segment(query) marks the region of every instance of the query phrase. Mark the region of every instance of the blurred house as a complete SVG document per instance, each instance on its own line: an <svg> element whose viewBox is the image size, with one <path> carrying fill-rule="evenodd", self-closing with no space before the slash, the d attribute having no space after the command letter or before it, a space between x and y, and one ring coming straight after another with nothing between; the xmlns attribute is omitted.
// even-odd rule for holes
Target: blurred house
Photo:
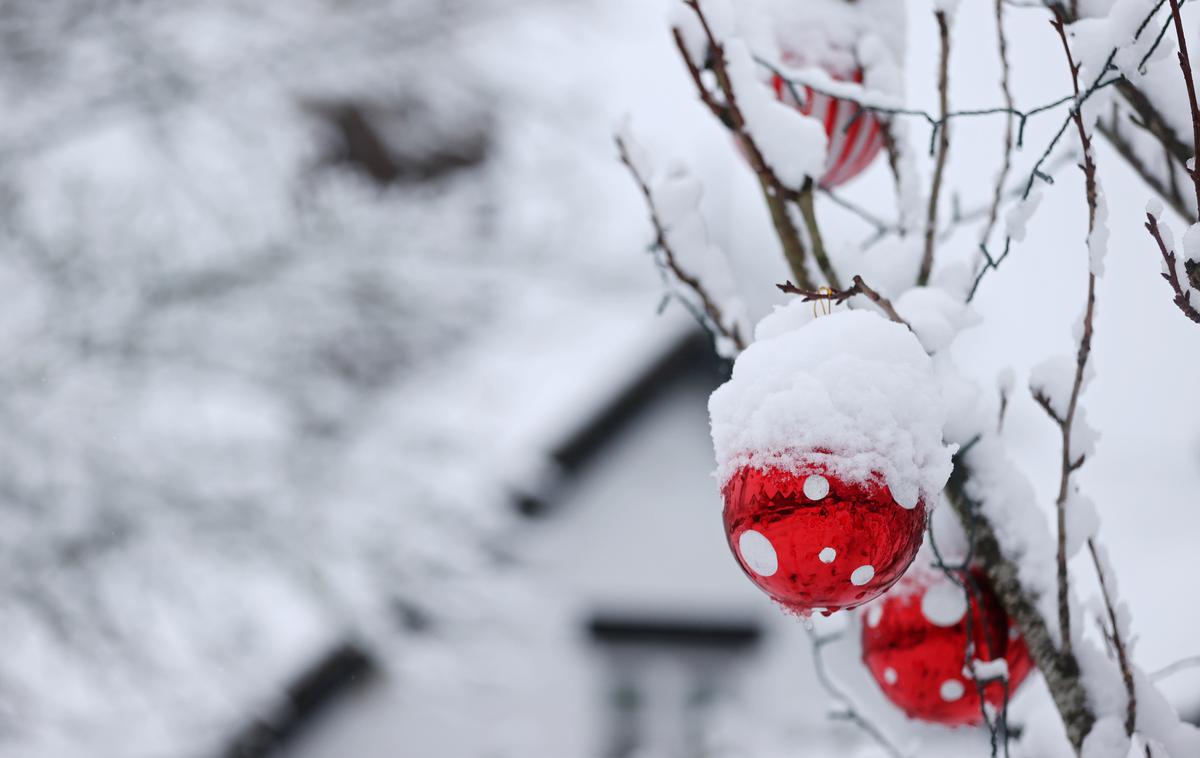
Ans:
<svg viewBox="0 0 1200 758"><path fill-rule="evenodd" d="M712 467L705 401L727 367L718 365L706 336L692 332L667 347L554 450L551 458L567 480L523 503L536 522L527 539L532 576L570 597L579 634L580 655L591 658L596 675L580 682L593 690L596 704L589 735L599 743L581 753L621 758L643 754L678 757L703 755L714 703L736 693L747 658L758 653L768 620L726 553L715 481L707 473Z"/></svg>
<svg viewBox="0 0 1200 758"><path fill-rule="evenodd" d="M716 706L740 694L747 664L761 661L765 639L780 618L743 578L725 546L707 428L706 398L727 369L714 356L707 337L675 318L646 325L661 332L642 355L627 354L626 380L609 387L605 376L593 388L592 403L561 419L562 429L538 475L515 490L514 505L525 515L505 543L530 590L554 599L536 608L544 617L522 619L553 647L525 644L516 649L532 685L505 714L521 730L533 732L517 741L538 747L537 755L693 757L707 754ZM405 714L403 704L423 697L402 680L386 680L374 690L361 692L294 742L297 756L390 756L403 743L405 755L472 754L474 740L503 740L506 728L485 716L494 704L472 714L474 695L423 703L419 714ZM478 719L479 734L457 735L446 724L459 728ZM392 710L387 729L379 730L380 710Z"/></svg>

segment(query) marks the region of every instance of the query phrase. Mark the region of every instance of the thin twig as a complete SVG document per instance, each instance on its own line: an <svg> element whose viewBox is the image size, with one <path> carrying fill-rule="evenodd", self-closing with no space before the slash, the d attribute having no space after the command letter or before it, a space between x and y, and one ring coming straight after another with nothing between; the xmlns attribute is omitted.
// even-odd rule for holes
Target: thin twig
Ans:
<svg viewBox="0 0 1200 758"><path fill-rule="evenodd" d="M977 520L972 512L967 524L967 554L959 565L947 565L938 545L932 523L927 525L928 542L934 555L936 568L940 569L948 579L963 591L966 611L964 615L964 669L971 671L979 700L982 719L989 731L992 758L997 758L1002 737L1005 756L1009 754L1008 712L1009 684L1007 676L979 679L975 663L977 659L973 629L974 617L984 607L982 590L971 572L971 564L974 553ZM1001 710L994 720L987 710L986 687L994 683L1001 683L1003 687L1003 698ZM990 661L998 658L1000 640L993 639L988 626L985 622L982 629L985 651Z"/></svg>
<svg viewBox="0 0 1200 758"><path fill-rule="evenodd" d="M1141 89L1122 76L1115 80L1117 91L1138 116L1138 125L1150 133L1179 164L1185 167L1194 150L1194 146L1189 146L1179 138L1172 127ZM1159 46L1173 20L1169 17L1138 65L1139 72L1145 73L1146 65ZM1138 39L1167 0L1159 0L1137 28L1133 39ZM1078 20L1077 9L1069 10L1059 2L1054 7L1069 23ZM1112 61L1111 56L1104 68L1107 70ZM1179 5L1183 5L1184 0L1180 0Z"/></svg>
<svg viewBox="0 0 1200 758"><path fill-rule="evenodd" d="M714 116L729 128L733 128L732 118L728 107L717 100L705 84L703 80L701 69L692 59L682 32L679 28L673 28L672 32L674 40L700 98Z"/></svg>
<svg viewBox="0 0 1200 758"><path fill-rule="evenodd" d="M1167 181L1150 169L1137 153L1132 142L1121 133L1117 110L1117 104L1114 100L1113 113L1109 120L1098 119L1096 129L1149 187L1164 198L1180 215L1186 218L1191 212L1179 191L1175 178L1174 159L1164 147L1166 159L1164 163Z"/></svg>
<svg viewBox="0 0 1200 758"><path fill-rule="evenodd" d="M929 151L931 155L935 152L937 131L946 123L953 120L998 115L1005 115L1015 118L1017 126L1015 137L1015 145L1021 148L1026 124L1031 118L1073 101L1073 95L1065 95L1031 109L1023 110L1009 105L947 111L944 115L938 116L921 109L885 105L868 98L851 94L856 89L861 89L861 85L845 84L835 90L819 83L799 78L793 71L781 68L767 59L757 56L753 59L762 67L782 80L794 94L799 86L823 95L853 104L862 111L887 117L892 116L915 117L924 120L932 129ZM1101 86L1106 87L1118 82L1121 77L1115 76L1104 81Z"/></svg>
<svg viewBox="0 0 1200 758"><path fill-rule="evenodd" d="M1180 8L1179 0L1169 0L1179 48L1177 54L1187 90L1192 120L1193 132L1193 156L1191 165L1187 167L1188 174L1192 178L1195 188L1197 208L1197 215L1200 216L1200 166L1195 166L1195 152L1200 144L1200 104L1198 104L1196 89L1191 69L1186 40Z"/></svg>
<svg viewBox="0 0 1200 758"><path fill-rule="evenodd" d="M828 286L836 289L840 287L837 274L828 256L816 217L814 202L814 184L810 179L801 190L791 194L791 198L800 210L801 215L804 220L813 256L819 268L824 275Z"/></svg>
<svg viewBox="0 0 1200 758"><path fill-rule="evenodd" d="M939 11L935 13L939 31L939 47L940 51L938 81L939 107L941 123L938 129L937 153L930 193L926 226L924 251L917 279L917 286L923 286L928 283L933 267L937 230L938 205L949 145L949 123L944 119L949 110L948 101L948 65L950 49L949 23L945 12Z"/></svg>
<svg viewBox="0 0 1200 758"><path fill-rule="evenodd" d="M996 181L996 185L988 215L988 220L980 236L980 244L986 244L998 219L999 210L1004 194L1004 187L1011 168L1014 139L1014 116L1009 112L1006 121L1002 167ZM1010 86L1010 72L1007 43L1003 20L1004 0L996 0L994 16L996 25L998 53L1001 69L1001 89L1007 108L1013 109L1014 101Z"/></svg>
<svg viewBox="0 0 1200 758"><path fill-rule="evenodd" d="M875 231L875 238L881 238L889 234L903 234L903 229L899 223L891 223L883 220L870 211L844 197L828 188L819 188L822 194L839 206L852 213L873 227Z"/></svg>
<svg viewBox="0 0 1200 758"><path fill-rule="evenodd" d="M744 115L739 107L728 71L724 47L712 30L698 0L684 0L696 15L707 39L711 58L711 68L725 102L720 103L704 84L699 67L692 59L680 29L673 30L676 44L703 101L718 118L729 127L742 147L758 179L786 259L794 277L802 283L811 284L805 264L805 251L801 237L787 206L788 189L779 178L748 131Z"/></svg>
<svg viewBox="0 0 1200 758"><path fill-rule="evenodd" d="M1157 681L1171 676L1180 671L1195 667L1200 667L1200 655L1195 655L1178 660L1150 674L1149 677L1152 681Z"/></svg>
<svg viewBox="0 0 1200 758"><path fill-rule="evenodd" d="M1082 465L1083 459L1073 457L1071 447L1072 431L1092 344L1096 276L1089 266L1086 306L1071 392L1065 414L1049 413L1060 428L1062 441L1060 485L1056 505L1058 537L1057 556L1058 609L1062 651L1070 656L1072 647L1066 541L1066 523L1065 512L1071 474ZM1087 132L1078 103L1072 110L1072 118L1076 126L1082 147L1083 161L1082 168L1085 178L1085 192L1088 209L1088 238L1090 242L1096 223L1098 195L1096 180L1096 168L1091 149L1091 138ZM1079 83L1079 65L1074 60L1062 17L1057 17L1050 22L1060 37L1077 97L1081 95ZM1044 408L1050 410L1050 403L1043 398L1038 398Z"/></svg>
<svg viewBox="0 0 1200 758"><path fill-rule="evenodd" d="M1140 92L1121 76L1106 77L1119 51L1119 47L1113 47L1091 86L1081 96L1075 86L1074 106L1031 170L1022 199L1027 199L1037 178L1052 184L1052 178L1040 169L1085 102L1100 89L1116 84L1121 92L1143 119L1161 118ZM976 276L967 298L968 303L973 299L983 278L989 271L997 269L1008 256L1011 249L1011 237L1006 235L1003 252L994 258L983 244L979 247L986 262ZM1139 38L1165 0L1161 1L1143 20L1134 36L1135 40ZM1055 11L1060 14L1059 21L1063 21L1061 14L1067 11L1060 5L1055 5ZM1134 102L1140 97L1144 101L1142 109ZM1016 144L1021 145L1020 128ZM1131 95L1126 89L1132 90Z"/></svg>
<svg viewBox="0 0 1200 758"><path fill-rule="evenodd" d="M790 281L775 285L779 290L788 294L801 295L803 302L830 301L839 305L855 295L863 295L876 304L889 319L912 330L911 325L899 315L890 300L867 285L860 275L855 275L849 288L838 290L826 288L816 290L798 287Z"/></svg>
<svg viewBox="0 0 1200 758"><path fill-rule="evenodd" d="M1158 246L1167 270L1162 276L1169 284L1175 294L1173 301L1184 314L1194 322L1200 324L1200 311L1191 303L1190 298L1191 291L1184 288L1179 279L1175 253L1173 249L1169 249L1162 237L1157 218L1152 214L1148 212L1145 226Z"/></svg>
<svg viewBox="0 0 1200 758"><path fill-rule="evenodd" d="M1137 707L1136 690L1131 666L1128 658L1126 645L1121 634L1116 613L1104 571L1093 539L1089 538L1087 544L1098 579L1103 599L1111 627L1110 639L1117 655L1119 666L1127 693L1127 708L1125 726L1126 734L1132 737L1137 721Z"/></svg>
<svg viewBox="0 0 1200 758"><path fill-rule="evenodd" d="M736 322L727 323L720 307L707 291L699 279L682 268L670 243L667 229L661 219L651 190L646 178L641 176L629 154L628 147L620 136L615 139L621 162L626 166L637 184L646 203L655 233L655 246L662 252L664 264L679 281L693 292L699 300L704 315L713 331L732 342L739 352L744 350L747 344Z"/></svg>
<svg viewBox="0 0 1200 758"><path fill-rule="evenodd" d="M811 641L815 673L819 682L829 695L842 709L837 716L854 724L866 733L892 758L905 758L904 753L890 741L878 727L859 712L850 699L831 679L826 669L822 653L824 646L841 638L841 633L820 636L807 623L804 628Z"/></svg>

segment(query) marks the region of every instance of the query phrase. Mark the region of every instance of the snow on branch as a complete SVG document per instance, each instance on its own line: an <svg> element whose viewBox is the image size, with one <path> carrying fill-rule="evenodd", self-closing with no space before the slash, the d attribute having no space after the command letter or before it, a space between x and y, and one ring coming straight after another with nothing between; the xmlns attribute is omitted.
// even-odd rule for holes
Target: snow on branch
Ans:
<svg viewBox="0 0 1200 758"><path fill-rule="evenodd" d="M1147 206L1147 220L1145 227L1157 245L1163 260L1163 277L1169 284L1174 294L1173 302L1188 319L1200 324L1200 312L1193 303L1191 295L1200 289L1200 224L1193 224L1184 235L1185 260L1181 263L1177 257L1169 227L1160 226L1161 203L1153 201ZM1193 145L1200 145L1200 107L1188 54L1180 7L1180 0L1169 0L1171 8L1170 22L1175 28L1179 48L1177 54L1187 92L1193 130ZM1194 153L1184 165L1194 187L1196 198L1196 215L1200 217L1200 173L1197 169ZM1168 193L1159 185L1158 190L1170 200L1186 218L1189 214L1179 204L1178 192ZM1168 164L1168 173L1172 170Z"/></svg>
<svg viewBox="0 0 1200 758"><path fill-rule="evenodd" d="M806 252L804 242L788 207L788 198L798 191L811 191L811 176L819 171L827 139L820 124L774 100L754 76L752 59L748 50L740 40L723 41L698 0L684 0L699 23L708 55L706 63L714 75L719 92L713 92L704 81L702 74L705 66L697 61L684 31L677 26L673 31L675 42L702 101L733 133L758 178L786 259L794 277L806 286L812 286L805 263ZM814 250L818 263L831 283L836 282L836 277L823 250ZM807 149L797 149L796 141L805 145Z"/></svg>
<svg viewBox="0 0 1200 758"><path fill-rule="evenodd" d="M998 56L1001 69L1001 91L1005 102L1005 106L1010 112L1006 114L1003 157L1001 168L997 176L992 201L988 209L988 220L979 238L981 246L986 244L997 221L1000 207L1004 196L1004 188L1012 166L1012 155L1015 145L1014 118L1012 113L1014 101L1010 85L1010 68L1008 54L1008 44L1004 26L1004 0L995 0L994 15L996 27Z"/></svg>
<svg viewBox="0 0 1200 758"><path fill-rule="evenodd" d="M1200 175L1195 164L1195 152L1196 146L1200 146L1200 105L1197 100L1197 94L1187 48L1187 43L1180 8L1180 0L1169 0L1171 8L1171 15L1177 38L1179 48L1177 52L1178 59L1187 90L1193 130L1193 155L1191 162L1187 164L1187 169L1195 187L1197 211L1200 216Z"/></svg>
<svg viewBox="0 0 1200 758"><path fill-rule="evenodd" d="M1107 563L1106 557L1102 557L1094 539L1089 537L1087 544L1092 561L1100 586L1102 598L1109 620L1110 627L1105 633L1115 650L1123 682L1128 695L1126 708L1125 729L1126 735L1133 736L1137 722L1137 700L1135 683L1128 653L1128 648L1125 640L1128 636L1127 624L1123 624L1115 605L1114 592L1110 590L1110 582L1108 576L1112 571L1106 569Z"/></svg>
<svg viewBox="0 0 1200 758"><path fill-rule="evenodd" d="M655 233L654 247L661 253L661 264L679 284L695 297L696 305L693 311L699 321L713 336L721 356L730 357L745 349L747 343L739 315L741 310L740 303L735 301L723 307L698 276L684 268L680 261L681 252L676 249L681 242L706 248L711 247L703 234L702 223L695 208L695 198L672 204L676 213L664 214L661 193L651 187L647 160L635 156L640 150L628 135L618 134L615 139L620 160L628 169L637 184L646 204ZM680 301L691 307L691 301L681 296ZM716 256L720 251L712 251Z"/></svg>
<svg viewBox="0 0 1200 758"><path fill-rule="evenodd" d="M1191 296L1198 282L1189 284L1189 275L1200 274L1200 267L1190 260L1191 266L1186 268L1183 277L1180 276L1180 265L1175 252L1169 228L1159 226L1158 215L1162 210L1161 205L1148 207L1145 227L1157 244L1164 263L1161 276L1169 283L1175 295L1173 302L1193 322L1200 324L1200 312L1191 301ZM1194 277L1200 280L1200 275Z"/></svg>
<svg viewBox="0 0 1200 758"><path fill-rule="evenodd" d="M1066 513L1068 497L1071 493L1071 475L1084 463L1086 452L1075 450L1078 403L1087 375L1092 342L1095 301L1096 270L1094 265L1089 269L1086 304L1074 367L1070 369L1069 394L1063 398L1062 365L1058 360L1043 364L1031 382L1034 398L1059 428L1062 441L1059 491L1056 500L1057 536L1057 578L1059 630L1063 654L1070 657L1072 650L1071 620L1069 599ZM1088 237L1090 245L1096 234L1100 202L1090 136L1078 105L1071 112L1082 147L1086 199L1088 207ZM1075 61L1062 18L1057 17L1050 22L1060 37L1071 74L1076 96L1080 97L1079 72L1081 65Z"/></svg>
<svg viewBox="0 0 1200 758"><path fill-rule="evenodd" d="M1022 200L1029 199L1037 179L1053 184L1052 176L1041 169L1084 105L1099 91L1112 85L1117 85L1117 89L1142 117L1145 124L1156 120L1165 123L1137 88L1118 70L1116 74L1111 73L1120 54L1130 45L1136 44L1166 0L1160 0L1141 20L1130 40L1113 44L1104 60L1096 67L1097 71L1091 85L1081 92L1077 82L1074 94L1058 101L1054 105L1072 101L1073 107L1034 165L1027 180ZM1009 255L1014 237L1011 232L1006 234L1003 249L999 255L992 255L984 242L979 246L984 263L979 269L968 295L968 301L973 299L983 279L989 271L996 269ZM1057 15L1053 23L1065 23L1075 18L1060 4L1053 4L1052 8ZM1159 34L1143 56L1139 65L1143 65L1157 48L1161 39ZM1017 146L1021 146L1021 128L1018 128ZM1096 210L1100 213L1104 212L1102 204ZM1137 170L1137 161L1130 161ZM1129 160L1130 156L1118 149Z"/></svg>

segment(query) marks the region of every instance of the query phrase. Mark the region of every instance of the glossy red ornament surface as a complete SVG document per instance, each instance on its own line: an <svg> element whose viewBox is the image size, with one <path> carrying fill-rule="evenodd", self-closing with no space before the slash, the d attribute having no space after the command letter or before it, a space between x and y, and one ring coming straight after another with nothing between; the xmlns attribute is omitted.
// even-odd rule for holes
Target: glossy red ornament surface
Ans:
<svg viewBox="0 0 1200 758"><path fill-rule="evenodd" d="M829 141L826 156L825 172L819 182L822 188L832 188L848 182L869 167L884 145L882 124L874 113L862 110L857 104L817 92L806 86L798 85L791 87L778 75L773 75L772 84L778 98L806 115L822 120ZM856 83L863 82L863 72L856 70L850 80ZM835 79L843 78L833 74Z"/></svg>
<svg viewBox="0 0 1200 758"><path fill-rule="evenodd" d="M908 574L888 595L866 611L862 629L863 660L884 694L910 718L952 726L973 725L983 722L978 687L964 671L968 616L959 605L959 621L945 626L933 623L922 607L923 599L934 583L949 583L957 593L963 591L942 574L925 570ZM970 603L971 635L975 643L975 658L983 662L1005 658L1009 673L1009 699L1034 667L1026 645L1008 619L981 571L970 572L979 593ZM1004 704L1004 688L999 681L984 686L986 701L998 711Z"/></svg>
<svg viewBox="0 0 1200 758"><path fill-rule="evenodd" d="M775 469L742 468L723 487L725 530L730 547L747 576L764 592L791 611L804 614L852 608L876 598L901 577L920 547L926 522L926 505L920 501L910 510L897 504L882 481L845 482L821 467L813 466L798 475Z"/></svg>

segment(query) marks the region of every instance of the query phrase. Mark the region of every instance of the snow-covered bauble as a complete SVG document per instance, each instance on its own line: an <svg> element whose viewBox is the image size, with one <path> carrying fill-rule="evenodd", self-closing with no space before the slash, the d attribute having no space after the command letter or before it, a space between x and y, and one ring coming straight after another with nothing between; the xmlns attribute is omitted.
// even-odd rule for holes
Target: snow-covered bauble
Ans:
<svg viewBox="0 0 1200 758"><path fill-rule="evenodd" d="M927 514L922 499L909 509L899 505L878 474L863 481L844 480L833 473L838 465L806 460L801 456L786 468L744 466L723 486L725 530L731 547L750 579L781 605L802 613L816 610L828 612L851 607L876 597L901 577L920 547Z"/></svg>
<svg viewBox="0 0 1200 758"><path fill-rule="evenodd" d="M817 184L824 188L833 188L848 182L869 167L884 146L884 135L882 123L873 112L864 110L856 103L818 92L805 85L791 84L776 73L771 83L780 100L796 108L803 114L817 119L823 124L828 140L824 173ZM864 71L857 69L847 78L832 72L828 72L836 80L848 80L861 85Z"/></svg>
<svg viewBox="0 0 1200 758"><path fill-rule="evenodd" d="M709 405L728 543L744 572L759 588L789 610L803 614L852 608L879 596L901 576L920 548L928 507L951 473L950 449L942 443L943 410L930 359L910 331L867 311L844 311L812 319L812 304L795 300L758 324L755 342L736 359L730 380L712 394Z"/></svg>
<svg viewBox="0 0 1200 758"><path fill-rule="evenodd" d="M982 571L970 571L975 590L970 601L970 636L974 642L973 665L967 666L966 652L968 639L967 598L962 586L937 570L924 568L911 571L888 594L866 609L862 631L863 660L884 694L910 718L953 726L978 724L984 719L977 683L995 680L983 685L985 701L997 711L1003 707L1005 694L1001 677L1007 675L1010 699L1033 667L1027 646L997 600Z"/></svg>

